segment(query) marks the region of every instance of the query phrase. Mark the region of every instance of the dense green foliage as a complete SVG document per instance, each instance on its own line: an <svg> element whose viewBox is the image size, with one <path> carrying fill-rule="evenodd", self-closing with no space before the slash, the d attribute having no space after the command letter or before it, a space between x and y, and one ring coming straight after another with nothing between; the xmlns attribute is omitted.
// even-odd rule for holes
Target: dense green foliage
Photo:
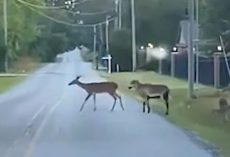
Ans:
<svg viewBox="0 0 230 157"><path fill-rule="evenodd" d="M123 29L123 30L112 32L110 40L110 51L113 58L113 68L115 68L115 64L119 64L120 66L120 70L124 71L131 70L132 64L131 60L132 56L131 39L131 33L129 30Z"/></svg>
<svg viewBox="0 0 230 157"><path fill-rule="evenodd" d="M30 8L26 5L16 0L7 1L8 39L8 57L12 59L17 58L18 55L30 55L41 58L44 61L52 61L56 54L63 52L64 50L71 49L79 44L83 44L91 49L93 46L93 29L86 27L74 27L62 24L52 21L41 15L48 15L48 16L68 23L77 24L83 19L84 24L92 24L104 21L108 14L114 17L114 0L100 0L90 1L76 5L73 9L66 11L66 9L43 9L34 7ZM187 1L183 0L135 0L137 45L144 45L149 42L156 44L164 44L171 46L177 42L179 34L179 21L185 17L185 10L187 6ZM217 0L200 0L200 18L201 38L213 38L218 39L218 35L223 33L227 45L229 43L230 35L230 16L228 13L228 8L230 8L230 0L222 0L221 2ZM122 11L122 22L124 30L119 31L116 33L113 29L113 22L111 22L110 29L110 39L111 52L115 58L119 58L120 62L124 63L121 58L125 58L130 57L131 48L130 41L131 37L130 32L131 27L130 6L130 0L123 0ZM4 59L4 47L3 14L2 10L3 6L3 1L0 1L0 28L1 66ZM44 5L45 3L49 6L55 5L56 6L63 6L65 1L66 0L25 0L26 2L38 5ZM97 39L97 47L101 50L106 51L101 47L106 47L103 39L101 43ZM84 13L88 13L106 11L101 14L78 14L77 11ZM103 34L105 34L105 28L103 25ZM126 40L119 40L124 38Z"/></svg>

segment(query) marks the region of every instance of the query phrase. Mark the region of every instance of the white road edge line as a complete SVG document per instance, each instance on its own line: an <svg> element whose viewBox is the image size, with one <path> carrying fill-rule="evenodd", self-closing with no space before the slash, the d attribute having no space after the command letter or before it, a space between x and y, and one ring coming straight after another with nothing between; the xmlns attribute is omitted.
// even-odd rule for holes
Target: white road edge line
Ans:
<svg viewBox="0 0 230 157"><path fill-rule="evenodd" d="M41 107L39 109L33 116L31 120L27 123L23 136L23 137L27 137L29 134L29 130L28 130L31 124L32 125L33 123L45 108L48 104L46 104ZM18 140L17 138L6 152L7 153L3 156L6 157L10 157L13 149L14 149L14 147L21 139L20 137Z"/></svg>
<svg viewBox="0 0 230 157"><path fill-rule="evenodd" d="M46 104L41 107L39 109L34 115L31 120L27 123L24 133L24 136L28 136L29 133L28 128L29 130L31 126L37 118L42 112L43 110L44 112L45 108L50 104Z"/></svg>
<svg viewBox="0 0 230 157"><path fill-rule="evenodd" d="M61 103L63 99L63 95L62 98L59 99L49 111L48 113L45 117L41 124L38 128L35 135L32 139L30 144L26 152L25 153L24 157L32 157L32 152L33 154L34 147L36 143L36 142L40 136L49 119L55 110Z"/></svg>

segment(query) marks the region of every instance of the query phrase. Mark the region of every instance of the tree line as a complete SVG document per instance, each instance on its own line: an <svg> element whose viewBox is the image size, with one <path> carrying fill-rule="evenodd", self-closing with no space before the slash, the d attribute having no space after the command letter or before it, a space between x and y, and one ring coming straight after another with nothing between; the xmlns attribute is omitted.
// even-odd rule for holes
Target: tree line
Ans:
<svg viewBox="0 0 230 157"><path fill-rule="evenodd" d="M8 43L7 52L8 58L12 61L21 55L28 55L39 58L45 62L53 61L55 55L78 45L83 44L91 48L93 47L93 29L86 27L74 27L53 21L43 15L69 23L78 24L81 19L86 24L92 24L105 20L107 14L114 16L114 0L96 0L79 4L70 10L65 8L57 9L45 9L29 6L19 0L7 1L8 39ZM185 11L187 7L187 1L183 0L135 0L136 23L137 45L144 45L150 42L157 45L162 44L172 46L176 43L179 33L179 21L186 17ZM223 34L228 44L230 37L230 16L227 9L230 8L230 0L224 0L220 1L216 0L199 0L201 39L218 39L219 34ZM114 30L111 25L110 32L110 51L115 58L116 62L121 62L121 64L131 64L128 59L131 55L131 29L130 0L123 0L122 11L122 22L123 26L122 30ZM26 2L40 6L63 6L66 0L24 0ZM0 11L0 49L1 63L3 62L5 49L4 44L4 32L3 13L1 8ZM99 47L103 47L101 50L105 51L105 41L98 38L97 43ZM96 12L105 11L105 13L99 14L85 15L80 13L95 13ZM0 1L0 7L3 8L3 1ZM103 25L103 31L105 30Z"/></svg>

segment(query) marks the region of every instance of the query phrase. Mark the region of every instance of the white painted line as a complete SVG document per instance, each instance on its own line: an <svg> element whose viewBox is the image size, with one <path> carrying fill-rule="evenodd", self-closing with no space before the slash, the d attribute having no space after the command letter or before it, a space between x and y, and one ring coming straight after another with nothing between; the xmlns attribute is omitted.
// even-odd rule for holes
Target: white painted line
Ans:
<svg viewBox="0 0 230 157"><path fill-rule="evenodd" d="M26 152L25 153L24 157L32 157L33 155L33 151L36 143L38 139L42 133L42 132L44 129L44 128L46 125L49 119L55 110L61 103L63 99L63 97L57 101L52 108L51 108L46 116L39 127L38 128L36 132L34 137L32 138L31 143L30 143L28 148Z"/></svg>
<svg viewBox="0 0 230 157"><path fill-rule="evenodd" d="M37 118L42 112L44 109L45 111L46 106L48 106L48 104L46 104L41 107L39 109L34 115L31 120L27 123L24 133L25 136L27 137L29 134L29 130L34 122Z"/></svg>
<svg viewBox="0 0 230 157"><path fill-rule="evenodd" d="M45 105L44 105L41 107L39 109L34 115L27 125L26 126L24 133L24 137L27 137L29 134L29 129L30 127L40 114L45 108L47 105L46 103ZM16 139L7 151L5 156L3 157L9 157L13 155L11 154L16 144L17 145L21 139L17 139L17 141Z"/></svg>

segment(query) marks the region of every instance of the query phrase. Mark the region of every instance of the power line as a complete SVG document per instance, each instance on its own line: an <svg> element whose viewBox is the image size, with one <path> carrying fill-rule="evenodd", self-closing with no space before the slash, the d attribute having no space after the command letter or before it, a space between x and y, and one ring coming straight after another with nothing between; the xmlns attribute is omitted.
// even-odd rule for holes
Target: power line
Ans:
<svg viewBox="0 0 230 157"><path fill-rule="evenodd" d="M39 11L32 7L25 4L23 4L24 6L35 12L41 16L45 17L50 20L55 22L58 23L74 27L93 27L99 25L106 24L106 21L101 22L94 24L75 24L60 20L53 17L47 15ZM115 19L116 18L110 18L112 19L108 19L108 21L111 21Z"/></svg>
<svg viewBox="0 0 230 157"><path fill-rule="evenodd" d="M58 6L49 6L39 5L24 1L25 0L17 0L17 1L28 5L35 8L44 9L61 9L66 8L66 5ZM88 1L91 1L89 0L84 0L80 2L74 2L70 5L78 5L84 3Z"/></svg>
<svg viewBox="0 0 230 157"><path fill-rule="evenodd" d="M73 14L85 15L88 16L86 15L90 16L94 15L103 14L110 13L108 12L114 11L114 8L111 9L102 11L94 12L85 12L75 11L67 10L65 11ZM23 3L32 7L40 9L45 9L47 10L52 9L56 10L54 9L62 9L66 7L66 5L64 6L51 7L39 5L34 4L27 2L23 0L17 0L18 2ZM90 0L85 0L81 2L76 3L78 2L76 2L71 5L74 5L84 3Z"/></svg>
<svg viewBox="0 0 230 157"><path fill-rule="evenodd" d="M110 10L101 11L95 12L85 12L75 11L67 10L65 11L73 14L84 15L88 16L87 15L91 16L92 15L105 14L106 14L110 12L114 11L114 9L110 9Z"/></svg>

